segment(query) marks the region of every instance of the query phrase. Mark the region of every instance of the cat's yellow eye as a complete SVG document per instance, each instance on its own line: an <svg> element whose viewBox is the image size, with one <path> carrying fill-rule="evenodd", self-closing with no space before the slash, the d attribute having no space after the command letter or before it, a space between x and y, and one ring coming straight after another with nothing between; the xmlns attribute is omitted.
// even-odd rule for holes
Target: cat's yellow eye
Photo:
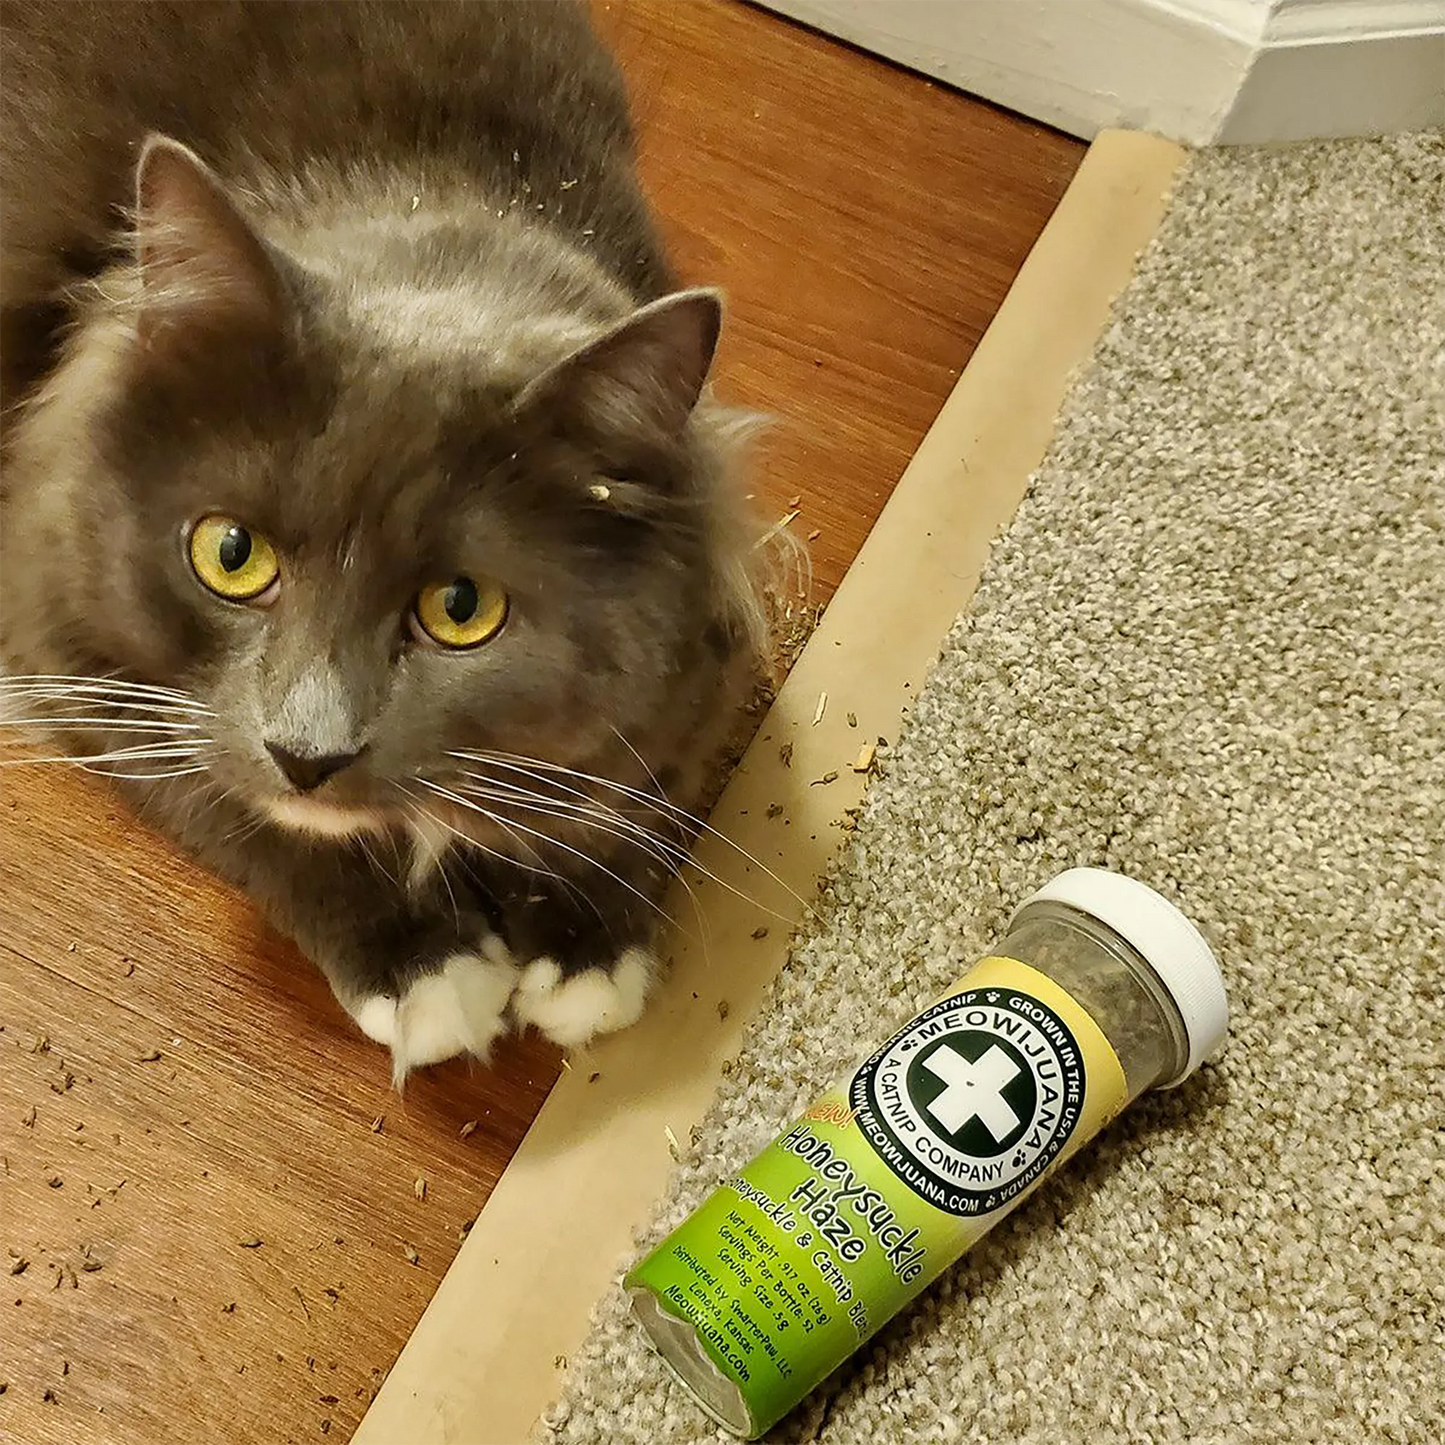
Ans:
<svg viewBox="0 0 1445 1445"><path fill-rule="evenodd" d="M257 599L271 587L279 575L279 564L274 550L264 537L229 517L210 515L195 523L189 542L190 562L199 580L214 593L231 601L251 601Z"/></svg>
<svg viewBox="0 0 1445 1445"><path fill-rule="evenodd" d="M446 648L464 649L477 647L495 637L506 622L508 611L507 593L495 583L463 576L446 583L434 584L423 589L415 601L413 615L414 627L427 638Z"/></svg>

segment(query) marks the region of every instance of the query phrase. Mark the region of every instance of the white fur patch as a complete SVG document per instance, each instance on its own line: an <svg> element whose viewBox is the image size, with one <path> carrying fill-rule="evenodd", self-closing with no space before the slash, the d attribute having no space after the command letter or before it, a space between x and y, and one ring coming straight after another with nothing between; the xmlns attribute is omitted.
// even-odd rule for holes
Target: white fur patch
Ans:
<svg viewBox="0 0 1445 1445"><path fill-rule="evenodd" d="M385 995L372 995L350 1011L354 1020L363 1033L374 1042L389 1046L394 1039L397 1007L395 1000Z"/></svg>
<svg viewBox="0 0 1445 1445"><path fill-rule="evenodd" d="M515 960L507 946L500 936L494 933L487 933L482 938L479 949L482 956L490 962L515 969Z"/></svg>
<svg viewBox="0 0 1445 1445"><path fill-rule="evenodd" d="M318 836L340 839L378 830L386 824L383 816L369 809L345 807L310 798L292 795L265 800L264 807L275 821L293 830Z"/></svg>
<svg viewBox="0 0 1445 1445"><path fill-rule="evenodd" d="M641 1014L655 971L655 960L647 950L636 948L625 951L611 970L591 968L564 980L557 962L549 958L536 959L523 970L512 1001L513 1012L522 1023L533 1025L554 1042L564 1047L577 1047L597 1034L617 1031L634 1023Z"/></svg>
<svg viewBox="0 0 1445 1445"><path fill-rule="evenodd" d="M346 690L337 669L327 661L316 659L291 681L274 713L268 720L268 735L283 740L297 738L318 740L320 751L338 751L346 745L340 741L353 733L354 724Z"/></svg>
<svg viewBox="0 0 1445 1445"><path fill-rule="evenodd" d="M466 1052L484 1059L498 1035L504 1031L506 1010L518 976L511 964L469 953L457 953L448 958L439 971L423 975L412 982L396 1005L394 1036L391 1041L394 1080L399 1086L410 1071Z"/></svg>
<svg viewBox="0 0 1445 1445"><path fill-rule="evenodd" d="M429 818L418 818L407 825L413 841L411 861L408 876L408 887L417 890L439 863L453 837L452 833L438 822Z"/></svg>

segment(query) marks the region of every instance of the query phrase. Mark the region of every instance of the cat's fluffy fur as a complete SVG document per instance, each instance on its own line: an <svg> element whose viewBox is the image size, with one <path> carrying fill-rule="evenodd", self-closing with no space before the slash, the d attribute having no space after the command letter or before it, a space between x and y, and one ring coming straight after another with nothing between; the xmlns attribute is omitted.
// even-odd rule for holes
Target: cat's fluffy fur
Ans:
<svg viewBox="0 0 1445 1445"><path fill-rule="evenodd" d="M729 421L703 393L721 318L713 294L676 291L636 187L624 92L577 6L551 3L66 4L6 3L0 177L5 427L0 509L0 641L12 711L46 720L68 747L119 777L141 814L239 885L315 960L362 1029L392 1049L397 1071L488 1046L505 1027L531 1022L565 1045L633 1021L651 981L658 902L688 838L682 817L731 725L755 660L757 606L748 580L749 530L725 476ZM281 579L259 605L222 601L199 583L186 554L191 527L205 515L235 517L275 547ZM508 622L492 643L461 653L427 645L408 618L420 588L475 574L507 589ZM297 789L274 760L277 751L351 760L315 789Z"/></svg>

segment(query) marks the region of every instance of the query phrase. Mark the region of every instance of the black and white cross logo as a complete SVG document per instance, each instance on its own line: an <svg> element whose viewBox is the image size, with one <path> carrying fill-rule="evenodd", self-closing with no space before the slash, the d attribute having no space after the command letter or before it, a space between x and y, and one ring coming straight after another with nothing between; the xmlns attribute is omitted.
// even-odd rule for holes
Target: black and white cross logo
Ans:
<svg viewBox="0 0 1445 1445"><path fill-rule="evenodd" d="M1027 992L990 988L967 990L944 998L911 1021L854 1073L847 1095L860 1129L881 1160L912 1192L936 1209L962 1218L995 1211L1016 1185L1026 1188L1059 1154L1079 1118L1085 1085L1082 1051L1066 1020L1047 1004Z"/></svg>
<svg viewBox="0 0 1445 1445"><path fill-rule="evenodd" d="M946 1088L925 1107L950 1135L956 1134L977 1117L997 1141L1001 1141L1023 1122L1002 1092L1022 1071L1012 1057L996 1045L991 1046L976 1060L971 1061L946 1045L937 1049L923 1061L923 1066L946 1084Z"/></svg>

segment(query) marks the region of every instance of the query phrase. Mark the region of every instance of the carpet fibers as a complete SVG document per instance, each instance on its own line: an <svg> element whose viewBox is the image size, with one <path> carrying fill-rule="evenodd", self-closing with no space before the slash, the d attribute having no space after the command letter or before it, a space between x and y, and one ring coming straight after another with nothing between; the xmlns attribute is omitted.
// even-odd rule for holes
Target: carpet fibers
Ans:
<svg viewBox="0 0 1445 1445"><path fill-rule="evenodd" d="M650 1230L653 1242L870 1045L990 947L1017 901L1060 869L1090 863L1129 872L1173 897L1215 942L1233 999L1233 1032L1223 1057L1179 1091L1144 1098L837 1374L773 1436L846 1445L934 1442L1433 1443L1445 1417L1445 136L1200 155L1065 409L1052 451L993 557L971 613L959 621L829 885L822 917L798 943ZM613 1291L542 1432L551 1445L667 1445L720 1438L645 1348Z"/></svg>

